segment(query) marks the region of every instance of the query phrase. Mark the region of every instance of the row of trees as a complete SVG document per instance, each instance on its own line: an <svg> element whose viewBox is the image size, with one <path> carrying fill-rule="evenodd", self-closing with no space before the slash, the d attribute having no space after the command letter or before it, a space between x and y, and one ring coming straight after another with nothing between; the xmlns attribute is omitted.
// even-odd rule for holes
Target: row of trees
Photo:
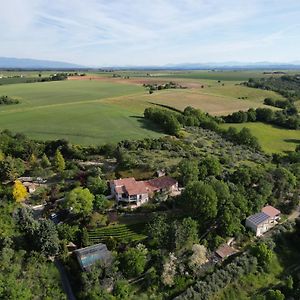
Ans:
<svg viewBox="0 0 300 300"><path fill-rule="evenodd" d="M290 100L286 100L276 99L278 100L268 97L264 99L264 104L267 105L284 109L290 107L294 106L292 101Z"/></svg>
<svg viewBox="0 0 300 300"><path fill-rule="evenodd" d="M255 109L251 108L247 111L239 111L223 117L226 123L237 123L254 122L259 121L257 122L262 122L272 124L290 129L300 129L300 116L299 116L296 108L293 106L281 111L274 111L268 108L259 108Z"/></svg>
<svg viewBox="0 0 300 300"><path fill-rule="evenodd" d="M275 77L255 78L250 78L247 82L243 83L245 85L249 87L258 88L266 90L271 90L276 92L280 94L289 99L299 99L300 95L300 78L298 74L294 74L296 75L284 75L279 77Z"/></svg>
<svg viewBox="0 0 300 300"><path fill-rule="evenodd" d="M218 125L222 120L218 118L213 117L206 113L204 113L200 110L190 107L186 107L183 113L175 112L170 110L155 108L149 108L145 109L144 114L145 118L150 120L154 122L160 126L164 129L166 133L174 135L178 135L180 130L182 126L193 126L200 127L206 129L212 130L220 134L225 138L235 143L245 145L256 150L260 150L260 147L257 138L252 135L250 131L246 128L244 128L239 132L232 128L230 128L227 130L221 129Z"/></svg>

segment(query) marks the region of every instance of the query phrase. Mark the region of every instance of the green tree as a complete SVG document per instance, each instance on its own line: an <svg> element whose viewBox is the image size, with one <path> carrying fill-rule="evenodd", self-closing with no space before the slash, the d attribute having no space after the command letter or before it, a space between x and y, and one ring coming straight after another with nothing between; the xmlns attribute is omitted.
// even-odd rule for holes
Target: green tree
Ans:
<svg viewBox="0 0 300 300"><path fill-rule="evenodd" d="M189 216L188 218L184 218L182 222L181 223L177 222L174 222L171 227L173 228L174 234L175 249L178 251L182 251L184 250L191 249L193 245L199 242L198 233L198 223L191 218Z"/></svg>
<svg viewBox="0 0 300 300"><path fill-rule="evenodd" d="M218 159L212 156L207 156L200 164L200 165L202 164L206 167L207 171L207 175L218 176L220 175L222 170L221 165Z"/></svg>
<svg viewBox="0 0 300 300"><path fill-rule="evenodd" d="M55 166L57 171L59 172L63 172L65 169L65 161L63 156L59 150L58 148L55 153Z"/></svg>
<svg viewBox="0 0 300 300"><path fill-rule="evenodd" d="M120 280L116 282L113 291L113 295L117 297L116 298L121 300L125 299L129 299L130 294L131 290L129 283L125 280Z"/></svg>
<svg viewBox="0 0 300 300"><path fill-rule="evenodd" d="M91 213L93 209L93 202L95 197L94 196L87 188L77 187L67 194L65 203L66 207L70 209L73 213L78 214L87 215Z"/></svg>
<svg viewBox="0 0 300 300"><path fill-rule="evenodd" d="M21 159L17 158L15 159L10 156L7 156L4 160L0 161L0 178L2 181L9 180L13 181L14 180L25 173L25 165L23 161Z"/></svg>
<svg viewBox="0 0 300 300"><path fill-rule="evenodd" d="M158 246L159 248L163 248L167 245L168 241L168 237L169 225L165 216L159 215L155 215L155 216L149 224L148 222L147 228L147 232L152 244Z"/></svg>
<svg viewBox="0 0 300 300"><path fill-rule="evenodd" d="M296 185L296 177L287 169L283 167L278 167L272 171L272 174L274 182L274 187L273 191L276 198L282 199L286 193L292 192Z"/></svg>
<svg viewBox="0 0 300 300"><path fill-rule="evenodd" d="M138 244L135 248L130 248L126 251L124 253L121 258L121 264L120 266L124 274L129 278L137 276L143 273L145 267L147 262L147 255L148 251L146 247L142 244Z"/></svg>
<svg viewBox="0 0 300 300"><path fill-rule="evenodd" d="M107 184L105 180L103 180L99 177L95 177L89 176L87 179L87 187L94 195L99 194L105 194L107 191Z"/></svg>
<svg viewBox="0 0 300 300"><path fill-rule="evenodd" d="M51 166L51 163L46 154L44 153L41 160L41 164L43 168L46 168Z"/></svg>
<svg viewBox="0 0 300 300"><path fill-rule="evenodd" d="M179 166L180 179L181 183L185 186L186 185L190 182L193 181L197 181L198 179L199 170L198 169L197 162L195 161L185 159L180 162L178 168Z"/></svg>
<svg viewBox="0 0 300 300"><path fill-rule="evenodd" d="M268 247L266 243L259 243L251 248L251 253L252 251L253 255L257 257L258 262L262 265L267 266L272 260L274 256L274 252Z"/></svg>
<svg viewBox="0 0 300 300"><path fill-rule="evenodd" d="M114 201L111 201L107 199L105 195L97 194L99 195L96 195L93 203L94 207L94 210L103 211L110 208L114 205Z"/></svg>
<svg viewBox="0 0 300 300"><path fill-rule="evenodd" d="M196 217L203 222L210 221L216 217L217 213L217 197L213 187L209 184L199 181L193 182L187 185L187 186L182 194L182 200L185 204L185 208L188 213Z"/></svg>
<svg viewBox="0 0 300 300"><path fill-rule="evenodd" d="M269 290L266 295L266 300L284 300L285 298L284 294L282 294L280 290Z"/></svg>
<svg viewBox="0 0 300 300"><path fill-rule="evenodd" d="M38 230L36 231L34 241L38 250L42 252L45 256L53 256L58 254L59 250L59 242L58 233L56 229L55 225L52 221L48 220L40 220Z"/></svg>

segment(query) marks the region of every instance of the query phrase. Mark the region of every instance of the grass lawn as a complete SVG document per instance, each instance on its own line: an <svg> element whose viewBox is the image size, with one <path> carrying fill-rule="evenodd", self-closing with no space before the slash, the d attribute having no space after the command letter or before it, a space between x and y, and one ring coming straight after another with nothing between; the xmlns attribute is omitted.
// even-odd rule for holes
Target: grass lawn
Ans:
<svg viewBox="0 0 300 300"><path fill-rule="evenodd" d="M257 137L264 151L268 153L278 153L286 151L291 151L295 150L296 145L300 144L300 130L292 130L281 128L266 124L260 123L245 123L241 124L224 124L222 125L224 128L233 127L237 128L239 130L244 127L249 128L253 134Z"/></svg>

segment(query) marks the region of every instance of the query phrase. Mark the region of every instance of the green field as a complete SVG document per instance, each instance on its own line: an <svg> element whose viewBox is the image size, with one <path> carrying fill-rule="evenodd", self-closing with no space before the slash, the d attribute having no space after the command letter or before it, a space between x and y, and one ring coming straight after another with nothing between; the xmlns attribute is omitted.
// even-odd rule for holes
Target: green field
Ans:
<svg viewBox="0 0 300 300"><path fill-rule="evenodd" d="M244 127L249 128L253 134L257 137L264 151L268 153L273 153L277 152L278 153L286 151L291 151L295 150L296 145L300 144L300 130L290 130L281 128L266 124L260 123L244 123L242 124L226 124L222 125L224 128L233 127L237 128L239 130Z"/></svg>
<svg viewBox="0 0 300 300"><path fill-rule="evenodd" d="M121 77L113 78L111 73L91 73L80 80L70 80L54 82L7 84L0 86L0 95L7 95L19 99L21 104L0 107L0 129L8 129L14 132L22 132L32 138L44 140L63 138L79 144L100 144L128 139L138 139L146 137L157 137L163 135L156 127L142 118L144 109L154 104L165 104L182 110L187 106L192 106L215 115L225 115L238 110L246 110L251 107L263 107L263 98L272 97L278 99L283 97L273 92L250 88L240 85L235 76L237 72L211 72L218 73L227 78L227 82L219 82L212 78L210 72L206 71L176 72L155 72L155 76L149 76L143 71L133 71L121 74L130 74L130 79L125 79ZM142 85L149 82L162 83L172 80L188 88L157 91L150 95ZM261 76L262 72L238 72L239 76L247 78L251 75ZM37 74L33 72L29 72L24 75L29 78ZM293 143L284 143L282 150L285 146ZM176 75L176 79L168 77Z"/></svg>
<svg viewBox="0 0 300 300"><path fill-rule="evenodd" d="M282 76L282 74L264 74L264 70L156 70L152 70L148 71L115 71L115 73L123 76L138 77L144 77L148 76L153 78L158 77L164 78L165 77L172 78L201 79L228 81L246 81L250 78L259 78L271 76ZM287 70L286 73L291 74L295 74L299 72L295 71Z"/></svg>
<svg viewBox="0 0 300 300"><path fill-rule="evenodd" d="M33 138L40 139L46 139L65 138L73 142L83 144L98 144L106 142L116 142L123 139L136 138L142 138L146 136L155 137L160 135L152 125L140 118L141 114L137 115L134 109L122 107L113 104L109 104L108 99L114 99L132 94L138 95L144 92L143 88L136 85L120 84L104 82L88 81L63 81L59 82L50 82L42 83L9 85L0 87L0 95L8 95L20 99L21 104L2 107L0 109L0 129L9 129L15 132L22 132Z"/></svg>

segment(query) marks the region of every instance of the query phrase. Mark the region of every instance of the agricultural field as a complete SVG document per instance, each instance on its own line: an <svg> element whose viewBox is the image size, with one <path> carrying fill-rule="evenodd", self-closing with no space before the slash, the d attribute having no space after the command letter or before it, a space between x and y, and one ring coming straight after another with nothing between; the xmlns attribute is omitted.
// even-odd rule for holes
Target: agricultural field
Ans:
<svg viewBox="0 0 300 300"><path fill-rule="evenodd" d="M257 137L264 151L268 153L281 153L287 151L291 151L295 150L295 147L300 144L300 130L290 130L266 124L260 123L244 123L242 124L224 124L222 125L224 128L233 127L237 128L239 130L244 127L246 127L250 129L253 135Z"/></svg>
<svg viewBox="0 0 300 300"><path fill-rule="evenodd" d="M247 71L243 70L185 70L179 71L173 70L175 71L165 70L153 71L122 71L117 73L126 76L141 77L145 76L156 77L180 78L193 79L221 80L228 81L245 81L251 78L259 78L271 76L282 76L280 74L276 75L277 74L264 74L264 71L260 70L251 70ZM297 72L291 71L285 71L289 74L293 74Z"/></svg>
<svg viewBox="0 0 300 300"><path fill-rule="evenodd" d="M0 95L7 95L20 100L20 105L0 106L0 128L23 133L34 139L46 140L64 138L74 143L86 145L95 144L113 143L126 139L138 139L146 137L158 137L163 134L157 127L142 118L144 109L152 105L167 105L182 110L189 105L214 115L225 115L238 110L246 110L251 107L263 107L263 98L270 97L277 99L282 99L280 95L273 92L250 88L240 85L238 80L245 80L256 75L261 76L263 72L211 72L207 71L173 72L158 71L147 75L146 71L115 72L119 77L113 77L112 72L99 72L89 73L83 77L72 77L68 80L55 82L9 84L0 86ZM156 91L150 95L147 89L143 87L143 83L165 83L174 81L187 89L171 89ZM37 72L28 72L27 78L37 76ZM239 77L233 77L239 73ZM42 76L49 74L45 72Z"/></svg>
<svg viewBox="0 0 300 300"><path fill-rule="evenodd" d="M22 132L31 137L37 139L46 139L65 138L75 143L82 144L98 144L108 142L116 142L128 138L142 138L146 136L153 137L159 136L160 134L153 125L140 119L141 114L137 115L135 111L129 108L121 108L108 102L108 98L113 99L132 94L138 95L144 93L143 88L136 85L120 84L107 82L85 81L61 81L59 82L51 82L27 84L8 85L0 87L0 94L7 95L14 97L20 100L20 104L11 106L1 107L0 114L0 125L1 129L9 129L16 132ZM102 103L105 98L107 103Z"/></svg>
<svg viewBox="0 0 300 300"><path fill-rule="evenodd" d="M146 238L146 236L140 233L140 227L144 228L144 223L142 227L140 224L125 225L123 224L121 225L113 225L92 230L88 231L88 241L89 245L91 245L107 241L107 239L111 239L111 238L119 242L125 242L140 241Z"/></svg>

